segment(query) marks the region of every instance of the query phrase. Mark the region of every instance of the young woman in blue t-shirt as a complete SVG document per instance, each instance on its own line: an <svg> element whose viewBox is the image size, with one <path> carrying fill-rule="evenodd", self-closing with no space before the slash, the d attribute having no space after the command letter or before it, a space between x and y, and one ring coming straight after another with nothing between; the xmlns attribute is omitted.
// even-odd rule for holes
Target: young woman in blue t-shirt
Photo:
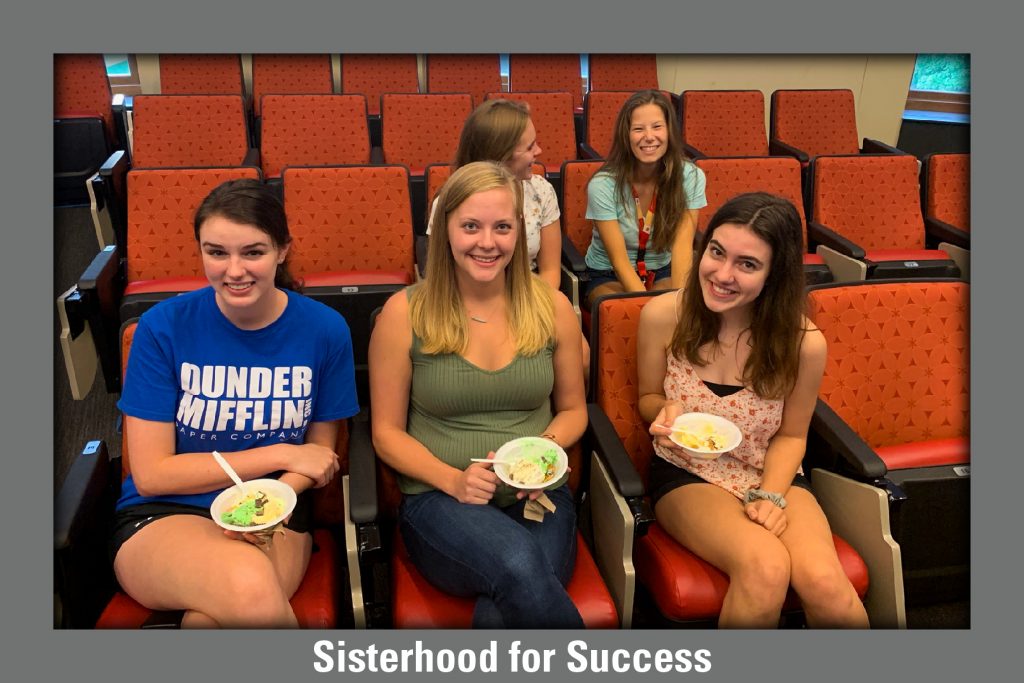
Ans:
<svg viewBox="0 0 1024 683"><path fill-rule="evenodd" d="M335 311L296 292L286 262L291 241L282 204L271 190L254 180L234 180L216 187L197 209L193 226L209 286L164 301L143 314L133 338L121 401L131 472L122 485L111 549L116 577L127 594L150 610L183 610L182 627L295 627L298 621L288 602L302 580L311 552L309 489L325 486L339 472L339 457L334 451L340 420L358 412L350 334L344 319ZM300 497L294 512L269 546L256 536L225 531L210 518L210 502L232 483L210 453L220 451L243 480L273 476L293 487Z"/></svg>

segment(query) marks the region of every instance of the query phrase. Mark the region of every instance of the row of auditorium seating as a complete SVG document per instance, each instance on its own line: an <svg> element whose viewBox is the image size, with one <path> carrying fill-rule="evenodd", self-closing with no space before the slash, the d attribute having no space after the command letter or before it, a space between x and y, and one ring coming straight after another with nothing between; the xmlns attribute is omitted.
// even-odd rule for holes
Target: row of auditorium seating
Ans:
<svg viewBox="0 0 1024 683"><path fill-rule="evenodd" d="M965 598L969 577L969 515L968 284L958 279L914 279L816 285L808 289L810 317L825 336L830 350L803 466L830 521L840 562L867 608L872 628L905 628L907 606ZM610 295L596 304L588 430L579 446L569 449L580 522L576 568L568 589L589 628L630 628L638 617L644 627L704 626L715 623L729 578L668 536L654 519L648 498L647 465L652 455L649 435L638 412L636 326L651 293ZM365 413L346 424L335 446L344 464L340 475L316 496L314 532L318 548L292 604L303 628L468 628L473 600L446 595L425 581L406 555L394 526L398 494L393 471L374 456ZM62 627L134 628L163 625L168 615L150 612L117 590L104 554L106 526L130 454L110 461L103 443L93 443L80 455L57 499L55 526L55 583ZM789 593L784 614L799 610L795 595ZM134 324L120 337L127 357Z"/></svg>
<svg viewBox="0 0 1024 683"><path fill-rule="evenodd" d="M916 159L905 155L847 155L816 157L811 164L813 182L809 212L802 211L800 164L792 157L702 158L694 162L706 173L708 206L701 211L697 228L701 233L715 211L731 197L748 191L767 191L789 198L800 211L805 226L804 263L808 283L896 277L967 276L966 250L969 246L967 159L960 155L934 155L925 166L930 175L920 184ZM414 201L410 172L402 165L295 166L285 168L278 181L295 243L291 256L294 272L305 279L310 292L333 301L365 301L360 310L415 279L425 251L425 239L414 230L414 213L426 214L430 201L451 170L447 163L426 166L425 195ZM117 391L116 328L171 293L204 285L194 255L191 217L204 196L218 183L233 177L263 177L257 167L133 168L126 176L126 223L118 243L102 250L81 278L72 296L58 303L64 316L90 322L91 343L81 336L85 324L68 324L64 346L96 344L108 391ZM580 314L585 331L590 333L589 313L581 304L581 287L587 276L583 258L592 236L592 223L585 218L587 184L601 161L565 161L559 198L563 233L562 288ZM75 372L67 361L75 397L84 396L93 380L90 372ZM368 333L356 326L357 362L363 357Z"/></svg>

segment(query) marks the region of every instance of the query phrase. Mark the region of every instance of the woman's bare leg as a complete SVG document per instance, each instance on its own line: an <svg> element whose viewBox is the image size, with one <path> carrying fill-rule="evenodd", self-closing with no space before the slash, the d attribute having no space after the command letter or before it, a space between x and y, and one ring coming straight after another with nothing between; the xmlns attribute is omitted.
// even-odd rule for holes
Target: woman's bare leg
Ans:
<svg viewBox="0 0 1024 683"><path fill-rule="evenodd" d="M120 549L114 563L115 573L120 584L129 595L148 608L163 610L186 609L183 627L296 627L297 622L288 601L297 588L305 571L312 543L309 535L288 531L283 535L277 535L271 550L265 551L245 541L228 538L220 527L208 519L193 515L173 515L152 522L129 539Z"/></svg>
<svg viewBox="0 0 1024 683"><path fill-rule="evenodd" d="M658 503L655 511L657 520L670 535L694 553L728 575L730 583L719 618L719 628L776 628L790 583L790 559L786 549L779 539L746 516L741 502L729 492L712 484L701 483L682 486L665 495Z"/></svg>
<svg viewBox="0 0 1024 683"><path fill-rule="evenodd" d="M836 554L834 543L826 517L812 494L798 487L791 487L786 496L788 504L786 510L788 526L779 539L787 547L791 560L791 584L801 600L809 626L823 628L869 628L866 611L844 571Z"/></svg>

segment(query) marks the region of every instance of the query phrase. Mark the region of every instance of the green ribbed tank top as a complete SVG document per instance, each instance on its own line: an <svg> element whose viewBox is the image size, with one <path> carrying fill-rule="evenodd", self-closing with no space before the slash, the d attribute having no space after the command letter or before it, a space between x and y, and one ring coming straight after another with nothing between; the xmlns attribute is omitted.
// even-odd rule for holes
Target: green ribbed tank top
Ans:
<svg viewBox="0 0 1024 683"><path fill-rule="evenodd" d="M532 356L517 355L506 367L493 371L481 369L457 354L428 355L421 352L421 341L414 333L411 351L412 375L407 432L421 443L437 458L463 471L471 464L470 458L483 458L509 440L524 436L537 436L544 432L552 420L551 397L554 382L553 344ZM403 494L417 494L433 489L427 483L400 474L397 481ZM515 489L500 483L492 502L502 507L516 502Z"/></svg>

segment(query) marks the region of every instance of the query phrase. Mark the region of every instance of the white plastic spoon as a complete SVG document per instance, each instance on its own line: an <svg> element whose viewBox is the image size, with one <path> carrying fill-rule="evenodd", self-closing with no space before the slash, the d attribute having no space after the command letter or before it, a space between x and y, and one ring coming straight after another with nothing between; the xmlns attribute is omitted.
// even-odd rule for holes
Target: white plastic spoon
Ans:
<svg viewBox="0 0 1024 683"><path fill-rule="evenodd" d="M243 482L235 471L221 455L218 451L214 450L212 454L215 460L221 468L225 471L241 492L243 496L247 494Z"/></svg>

